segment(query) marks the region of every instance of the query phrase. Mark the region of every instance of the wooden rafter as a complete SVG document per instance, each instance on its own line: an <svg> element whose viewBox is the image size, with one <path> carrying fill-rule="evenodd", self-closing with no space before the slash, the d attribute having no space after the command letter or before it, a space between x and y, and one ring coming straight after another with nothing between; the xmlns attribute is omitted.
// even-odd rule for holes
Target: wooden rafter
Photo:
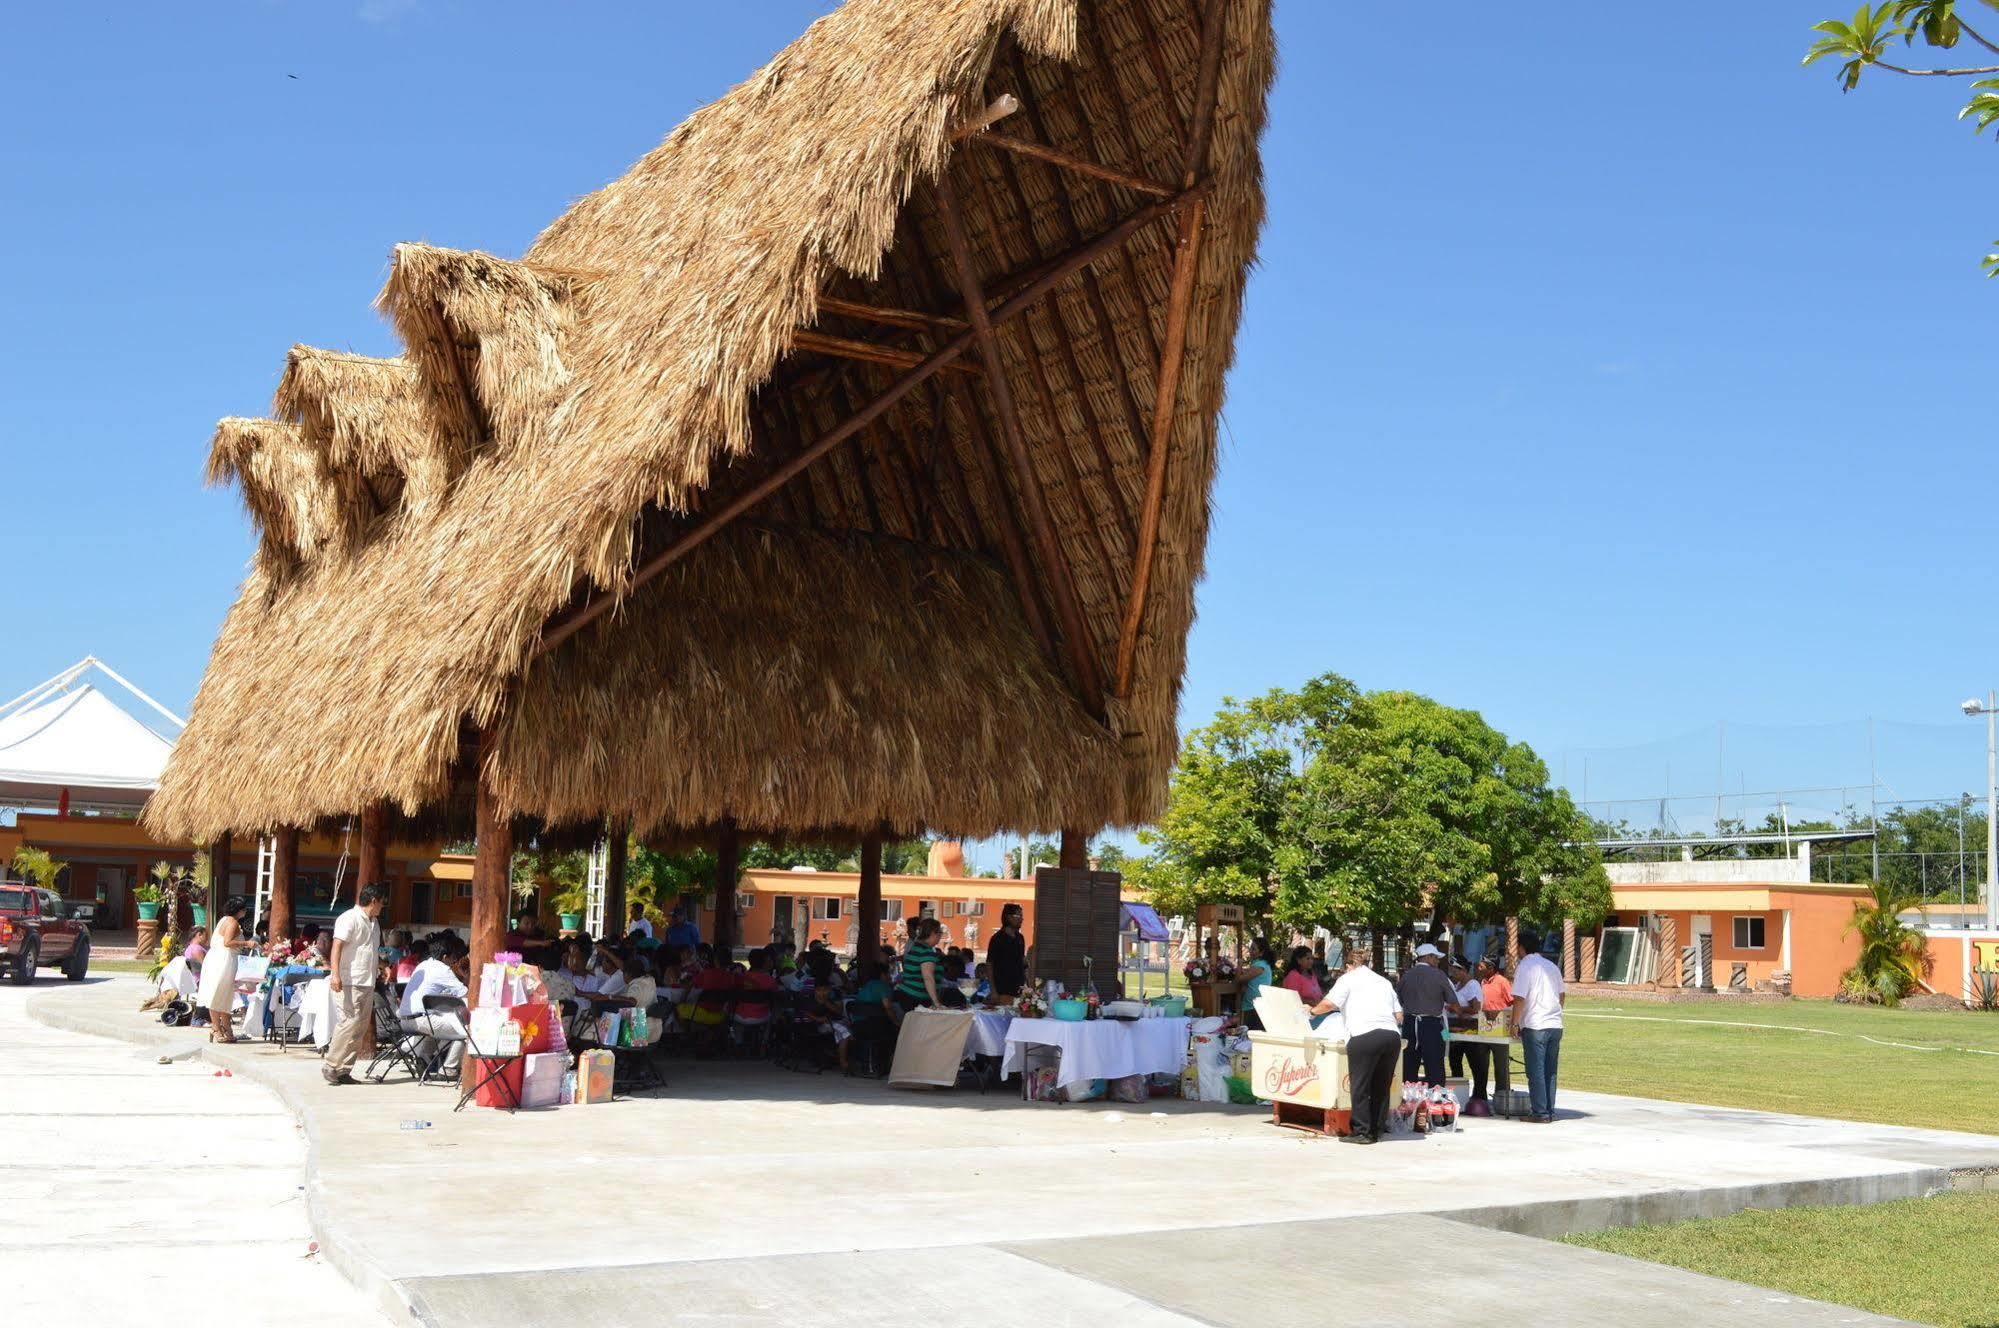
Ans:
<svg viewBox="0 0 1999 1328"><path fill-rule="evenodd" d="M1091 715L1103 715L1103 679L1091 643L1068 557L1058 540L1038 476L1034 471L977 272L973 255L947 165L934 184L938 207L967 314L987 372L985 385L1001 426L1000 430L1019 490L1022 510L1046 580L1061 631L1063 647L1078 693Z"/></svg>
<svg viewBox="0 0 1999 1328"><path fill-rule="evenodd" d="M1153 410L1146 487L1128 597L1120 628L1115 664L1114 693L1121 699L1129 696L1134 673L1137 640L1143 621L1155 557L1189 318L1205 218L1205 197L1181 213L1167 314L1166 343L1162 356ZM1226 0L1207 0L1202 25L1202 45L1197 75L1193 119L1186 144L1183 180L1189 186L1206 173L1224 40Z"/></svg>
<svg viewBox="0 0 1999 1328"><path fill-rule="evenodd" d="M1102 164L1050 146L995 131L989 131L976 136L972 141L1024 156L1031 157L1072 172L1108 182L1149 196L1168 197L1177 192L1174 188L1135 174Z"/></svg>
<svg viewBox="0 0 1999 1328"><path fill-rule="evenodd" d="M966 329L969 325L963 318L914 310L879 306L823 294L816 300L820 314L833 314L917 331L942 330L955 332Z"/></svg>
<svg viewBox="0 0 1999 1328"><path fill-rule="evenodd" d="M923 357L919 354L874 342L838 336L811 329L800 329L793 333L792 349L797 352L826 354L834 357L910 369L921 363ZM945 367L946 372L976 374L981 371L974 365L951 364Z"/></svg>
<svg viewBox="0 0 1999 1328"><path fill-rule="evenodd" d="M847 439L970 348L977 336L970 328L952 337L860 410L825 433L770 474L707 511L657 552L646 557L632 570L630 589L641 587ZM1197 183L1193 188L1138 209L1084 243L1040 266L1037 274L986 316L981 308L982 319L990 326L1011 319L1061 282L1115 248L1146 225L1192 204L1205 193L1205 186ZM550 618L533 653L543 655L614 607L618 596L597 592Z"/></svg>

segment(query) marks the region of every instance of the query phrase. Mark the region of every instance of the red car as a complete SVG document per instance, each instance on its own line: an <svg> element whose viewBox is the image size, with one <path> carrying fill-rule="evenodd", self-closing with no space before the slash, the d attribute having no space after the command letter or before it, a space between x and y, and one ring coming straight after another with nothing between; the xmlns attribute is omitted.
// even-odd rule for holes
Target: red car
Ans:
<svg viewBox="0 0 1999 1328"><path fill-rule="evenodd" d="M0 883L0 968L8 971L16 984L24 985L33 981L37 966L59 967L70 981L79 981L87 975L91 939L88 926L74 916L71 906L48 890L16 883Z"/></svg>

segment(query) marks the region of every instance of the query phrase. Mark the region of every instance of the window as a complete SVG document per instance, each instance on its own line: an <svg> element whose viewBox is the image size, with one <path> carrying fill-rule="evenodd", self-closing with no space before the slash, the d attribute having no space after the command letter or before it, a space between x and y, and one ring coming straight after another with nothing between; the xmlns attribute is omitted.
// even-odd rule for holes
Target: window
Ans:
<svg viewBox="0 0 1999 1328"><path fill-rule="evenodd" d="M1733 919L1733 943L1736 950L1760 950L1766 947L1765 918L1758 916L1738 916Z"/></svg>
<svg viewBox="0 0 1999 1328"><path fill-rule="evenodd" d="M471 883L467 882L457 884L455 893L456 897L462 899L471 899L473 892L473 887Z"/></svg>
<svg viewBox="0 0 1999 1328"><path fill-rule="evenodd" d="M838 920L842 915L841 900L836 897L821 897L814 900L813 916L815 920L826 921Z"/></svg>
<svg viewBox="0 0 1999 1328"><path fill-rule="evenodd" d="M886 898L881 901L881 919L886 922L900 921L904 915L904 901L899 898Z"/></svg>
<svg viewBox="0 0 1999 1328"><path fill-rule="evenodd" d="M970 900L961 905L960 910L965 915L980 917L986 916L986 904L980 900Z"/></svg>

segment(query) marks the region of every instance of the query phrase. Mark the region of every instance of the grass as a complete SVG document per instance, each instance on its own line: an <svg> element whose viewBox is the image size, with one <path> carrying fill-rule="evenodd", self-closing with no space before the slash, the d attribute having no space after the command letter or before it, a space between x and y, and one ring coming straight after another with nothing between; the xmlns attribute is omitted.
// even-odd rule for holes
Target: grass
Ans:
<svg viewBox="0 0 1999 1328"><path fill-rule="evenodd" d="M1894 1010L1812 1001L1733 1007L1711 1003L1669 1005L1580 997L1570 1002L1561 1066L1561 1087L1891 1124L1999 1134L1999 1120L1988 1104L1999 1097L1999 1017L1971 1012Z"/></svg>
<svg viewBox="0 0 1999 1328"><path fill-rule="evenodd" d="M145 976L152 970L152 962L148 960L114 960L92 957L89 966L89 972L93 974L112 974Z"/></svg>
<svg viewBox="0 0 1999 1328"><path fill-rule="evenodd" d="M1729 1217L1586 1233L1565 1237L1566 1242L1947 1328L1988 1328L1999 1320L1991 1262L1994 1226L1999 1226L1999 1191L1970 1191L1861 1207L1825 1207L1746 1211Z"/></svg>

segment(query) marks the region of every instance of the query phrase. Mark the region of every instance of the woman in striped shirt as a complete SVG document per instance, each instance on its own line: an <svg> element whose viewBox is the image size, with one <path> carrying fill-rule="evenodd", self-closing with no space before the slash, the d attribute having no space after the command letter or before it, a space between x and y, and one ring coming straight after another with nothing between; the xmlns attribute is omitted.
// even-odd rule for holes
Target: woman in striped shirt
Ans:
<svg viewBox="0 0 1999 1328"><path fill-rule="evenodd" d="M934 945L941 930L937 919L927 916L918 919L911 927L911 942L902 957L900 976L894 994L897 1005L905 1011L921 1005L940 1006L939 988L942 957Z"/></svg>

